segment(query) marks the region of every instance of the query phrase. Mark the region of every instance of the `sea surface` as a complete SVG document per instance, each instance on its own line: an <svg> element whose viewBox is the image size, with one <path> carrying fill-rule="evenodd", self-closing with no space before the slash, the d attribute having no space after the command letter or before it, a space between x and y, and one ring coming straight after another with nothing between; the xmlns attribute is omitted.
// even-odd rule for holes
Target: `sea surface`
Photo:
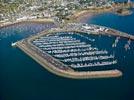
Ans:
<svg viewBox="0 0 134 100"><path fill-rule="evenodd" d="M22 24L18 27L14 26L0 29L0 100L134 100L134 42L131 42L131 49L126 51L124 48L124 44L128 41L124 39L119 40L119 42L116 48L110 48L111 44L111 41L108 41L105 37L104 39L100 37L97 43L100 47L104 47L106 49L112 50L115 54L118 60L117 68L123 72L123 76L119 78L99 79L76 80L64 78L55 75L49 72L33 60L19 49L11 47L11 43L20 40L43 30L46 29L46 25L40 24L31 24ZM102 25L120 30L134 35L134 14L128 16L122 17L124 16L119 16L109 13L105 13L103 14L97 15L87 21L87 23Z"/></svg>

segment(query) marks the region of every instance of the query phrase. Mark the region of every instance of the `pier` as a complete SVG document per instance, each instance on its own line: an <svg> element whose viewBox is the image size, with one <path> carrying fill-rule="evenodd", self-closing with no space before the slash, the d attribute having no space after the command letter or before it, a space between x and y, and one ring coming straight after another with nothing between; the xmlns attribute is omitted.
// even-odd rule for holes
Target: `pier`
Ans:
<svg viewBox="0 0 134 100"><path fill-rule="evenodd" d="M127 33L123 32L110 28L103 26L96 25L90 24L90 25L82 23L80 24L81 23L76 24L78 23L70 23L72 24L68 24L65 28L66 31L67 29L70 30L75 30L76 32L80 32L92 34L99 35L110 35L118 37L125 38L129 40L134 40L134 36Z"/></svg>

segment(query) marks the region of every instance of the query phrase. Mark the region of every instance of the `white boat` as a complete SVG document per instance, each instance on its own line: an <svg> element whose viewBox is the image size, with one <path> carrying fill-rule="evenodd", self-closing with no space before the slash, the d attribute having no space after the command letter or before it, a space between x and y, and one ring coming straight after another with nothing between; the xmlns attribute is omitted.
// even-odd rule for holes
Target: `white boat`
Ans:
<svg viewBox="0 0 134 100"><path fill-rule="evenodd" d="M11 43L11 46L14 47L16 46L16 43Z"/></svg>

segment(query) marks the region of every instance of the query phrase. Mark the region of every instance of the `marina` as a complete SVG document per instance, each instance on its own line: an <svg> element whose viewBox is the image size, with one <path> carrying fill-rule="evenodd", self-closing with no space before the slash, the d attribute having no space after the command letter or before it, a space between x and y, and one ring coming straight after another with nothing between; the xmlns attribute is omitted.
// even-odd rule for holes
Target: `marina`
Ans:
<svg viewBox="0 0 134 100"><path fill-rule="evenodd" d="M92 25L88 25L83 23L70 23L62 28L62 29L57 28L53 28L50 30L42 32L38 35L33 36L29 38L26 40L19 41L16 45L21 49L46 68L53 73L54 73L61 76L72 78L91 78L95 73L97 71L98 74L103 71L103 72L108 75L105 76L113 77L113 75L107 74L107 71L116 70L118 69L115 67L108 67L112 65L117 66L115 65L119 62L118 61L114 53L115 52L110 52L106 49L99 48L95 43L99 40L95 37L98 36L98 38L106 37L110 39L115 38L114 44L111 43L111 48L116 47L116 46L120 39L129 39L127 43L127 44L131 45L130 44L133 39L133 36L129 35L126 33L124 33L116 31L117 34L114 33L113 29L108 28L101 26ZM122 76L122 72L118 70L116 77ZM89 69L90 69L90 71L86 70L87 71L83 70L84 68ZM92 68L95 69L100 69L102 70L92 70ZM89 72L93 72L94 74L90 75ZM100 74L99 78L104 76ZM40 61L36 60L38 59L43 59ZM80 74L82 76L79 76L79 72ZM37 55L33 55L33 53L35 54ZM111 31L111 29L112 30L112 34ZM97 77L95 78L99 77L95 75ZM31 52L30 54L28 53Z"/></svg>

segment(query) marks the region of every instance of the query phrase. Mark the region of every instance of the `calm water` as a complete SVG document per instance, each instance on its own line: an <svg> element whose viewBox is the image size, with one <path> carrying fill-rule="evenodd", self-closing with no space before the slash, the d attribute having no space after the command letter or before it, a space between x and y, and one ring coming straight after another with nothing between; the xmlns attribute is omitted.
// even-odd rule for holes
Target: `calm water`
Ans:
<svg viewBox="0 0 134 100"><path fill-rule="evenodd" d="M13 48L11 47L11 43L21 39L28 36L28 34L33 34L41 31L47 27L41 24L35 24L33 25L29 24L25 24L27 25L22 25L24 30L19 32L18 28L14 27L14 29L9 28L5 29L0 29L0 33L4 31L0 37L0 100L134 100L134 95L133 97L134 91L134 59L134 44L132 41L131 46L131 50L130 50L126 52L124 49L124 44L128 41L126 40L120 40L117 48L114 49L116 57L118 58L119 62L117 65L118 68L123 71L124 75L120 78L102 79L77 80L68 79L60 77L57 76L50 73L29 57L22 52L22 51L17 48ZM120 17L112 14L106 13L107 14L102 14L94 17L93 19L87 22L101 25L105 25L117 29L134 34L134 24L133 22L134 18L134 14L130 16L124 17ZM110 43L111 42L106 39L99 38L101 42L98 42L98 45L103 46L108 49L112 49L113 48L109 48ZM13 33L10 36L9 33Z"/></svg>
<svg viewBox="0 0 134 100"><path fill-rule="evenodd" d="M133 30L134 26L134 21L133 23L134 17L134 13L131 15L127 16L118 16L114 14L110 13L102 13L104 14L100 14L91 18L91 20L88 20L87 23L89 23L101 25L113 28L121 31L126 32L130 34L133 34L134 36L134 28ZM132 9L133 13L134 11L134 9Z"/></svg>

